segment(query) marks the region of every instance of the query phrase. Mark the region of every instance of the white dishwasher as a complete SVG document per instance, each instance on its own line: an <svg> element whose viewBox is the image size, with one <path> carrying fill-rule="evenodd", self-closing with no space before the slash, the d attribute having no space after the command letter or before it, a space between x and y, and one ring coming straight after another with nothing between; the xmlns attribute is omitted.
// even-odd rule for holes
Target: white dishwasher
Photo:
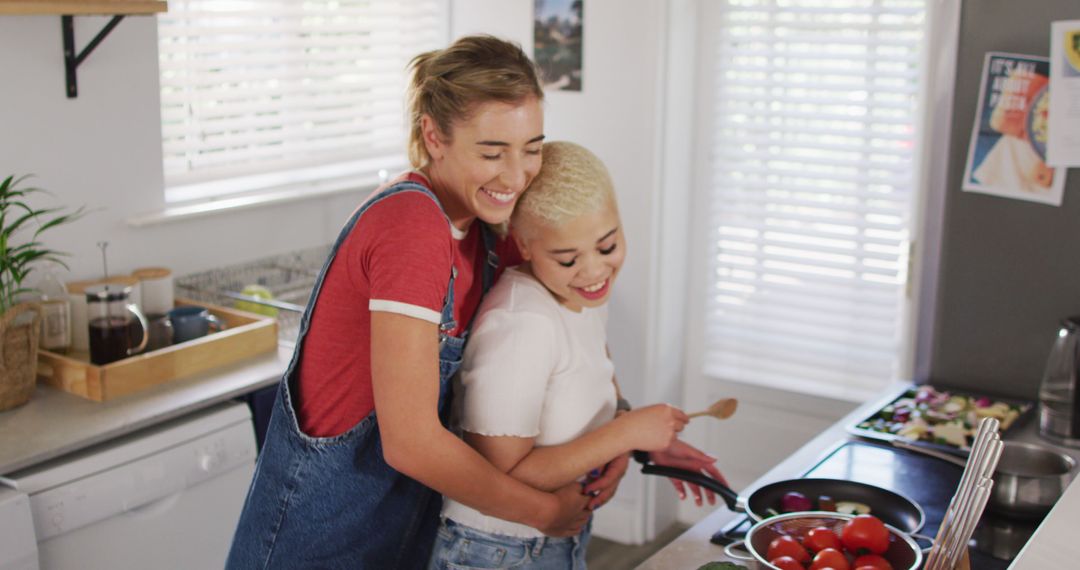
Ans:
<svg viewBox="0 0 1080 570"><path fill-rule="evenodd" d="M256 447L248 405L229 403L194 413L1 478L1 483L29 496L40 570L212 569L222 568L254 469Z"/></svg>

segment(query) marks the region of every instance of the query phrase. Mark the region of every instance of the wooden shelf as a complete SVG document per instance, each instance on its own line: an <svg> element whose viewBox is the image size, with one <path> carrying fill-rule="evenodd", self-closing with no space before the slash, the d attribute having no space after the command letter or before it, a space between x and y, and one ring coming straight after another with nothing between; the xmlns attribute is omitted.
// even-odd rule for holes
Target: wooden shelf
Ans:
<svg viewBox="0 0 1080 570"><path fill-rule="evenodd" d="M167 11L167 0L161 0L0 0L0 15L147 15Z"/></svg>

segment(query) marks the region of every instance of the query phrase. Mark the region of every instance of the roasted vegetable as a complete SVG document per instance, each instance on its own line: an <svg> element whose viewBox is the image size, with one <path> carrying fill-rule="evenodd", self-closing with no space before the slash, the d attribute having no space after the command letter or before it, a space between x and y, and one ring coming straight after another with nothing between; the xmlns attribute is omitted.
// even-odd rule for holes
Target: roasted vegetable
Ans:
<svg viewBox="0 0 1080 570"><path fill-rule="evenodd" d="M994 400L985 396L972 396L956 394L924 385L909 390L871 416L857 425L858 429L891 434L910 439L927 441L967 450L972 443L980 420L985 417L993 417L999 420L1001 430L1008 429L1032 404L1028 403L1016 404Z"/></svg>
<svg viewBox="0 0 1080 570"><path fill-rule="evenodd" d="M858 515L870 514L871 508L865 504L853 501L840 501L836 503L836 512L845 514Z"/></svg>
<svg viewBox="0 0 1080 570"><path fill-rule="evenodd" d="M785 513L805 511L813 510L813 504L806 496L798 492L793 491L784 494L780 503L780 510Z"/></svg>

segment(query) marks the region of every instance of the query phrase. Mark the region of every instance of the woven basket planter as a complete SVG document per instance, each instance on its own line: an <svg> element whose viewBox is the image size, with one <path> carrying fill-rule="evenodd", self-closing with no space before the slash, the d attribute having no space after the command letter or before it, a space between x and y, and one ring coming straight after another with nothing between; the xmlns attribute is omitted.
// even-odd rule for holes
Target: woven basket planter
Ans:
<svg viewBox="0 0 1080 570"><path fill-rule="evenodd" d="M42 316L42 309L38 303L29 302L16 305L0 316L0 411L6 410L22 405L30 399L34 391L36 380L37 353Z"/></svg>

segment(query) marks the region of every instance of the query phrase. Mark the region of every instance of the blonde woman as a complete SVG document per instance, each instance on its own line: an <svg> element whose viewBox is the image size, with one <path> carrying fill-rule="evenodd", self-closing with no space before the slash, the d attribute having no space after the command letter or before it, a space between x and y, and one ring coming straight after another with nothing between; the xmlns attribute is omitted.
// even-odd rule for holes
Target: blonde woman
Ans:
<svg viewBox="0 0 1080 570"><path fill-rule="evenodd" d="M375 192L348 218L319 276L302 323L293 358L281 382L275 409L227 563L228 568L300 568L413 569L426 567L439 521L440 493L487 513L534 527L554 536L575 536L587 521L587 500L576 484L541 492L509 476L447 430L444 423L449 379L457 370L473 316L481 298L504 266L518 262L516 249L487 228L508 221L514 205L540 168L543 131L542 91L534 66L517 45L488 36L462 38L443 50L422 54L412 61L410 157L415 169Z"/></svg>
<svg viewBox="0 0 1080 570"><path fill-rule="evenodd" d="M520 199L513 215L511 232L526 262L506 272L482 303L473 336L466 350L461 376L462 389L457 391L465 440L501 470L535 488L549 491L577 482L591 492L591 478L602 477L611 462L635 449L654 452L656 462L702 471L722 480L713 459L675 439L688 420L685 413L666 404L654 405L616 415L618 391L606 344L607 303L626 256L626 242L610 177L601 161L585 148L568 142L544 144L544 163L528 192ZM430 569L503 568L538 570L584 569L589 528L572 537L552 538L529 524L494 515L457 500L447 499ZM599 506L611 496L605 496L592 506Z"/></svg>

